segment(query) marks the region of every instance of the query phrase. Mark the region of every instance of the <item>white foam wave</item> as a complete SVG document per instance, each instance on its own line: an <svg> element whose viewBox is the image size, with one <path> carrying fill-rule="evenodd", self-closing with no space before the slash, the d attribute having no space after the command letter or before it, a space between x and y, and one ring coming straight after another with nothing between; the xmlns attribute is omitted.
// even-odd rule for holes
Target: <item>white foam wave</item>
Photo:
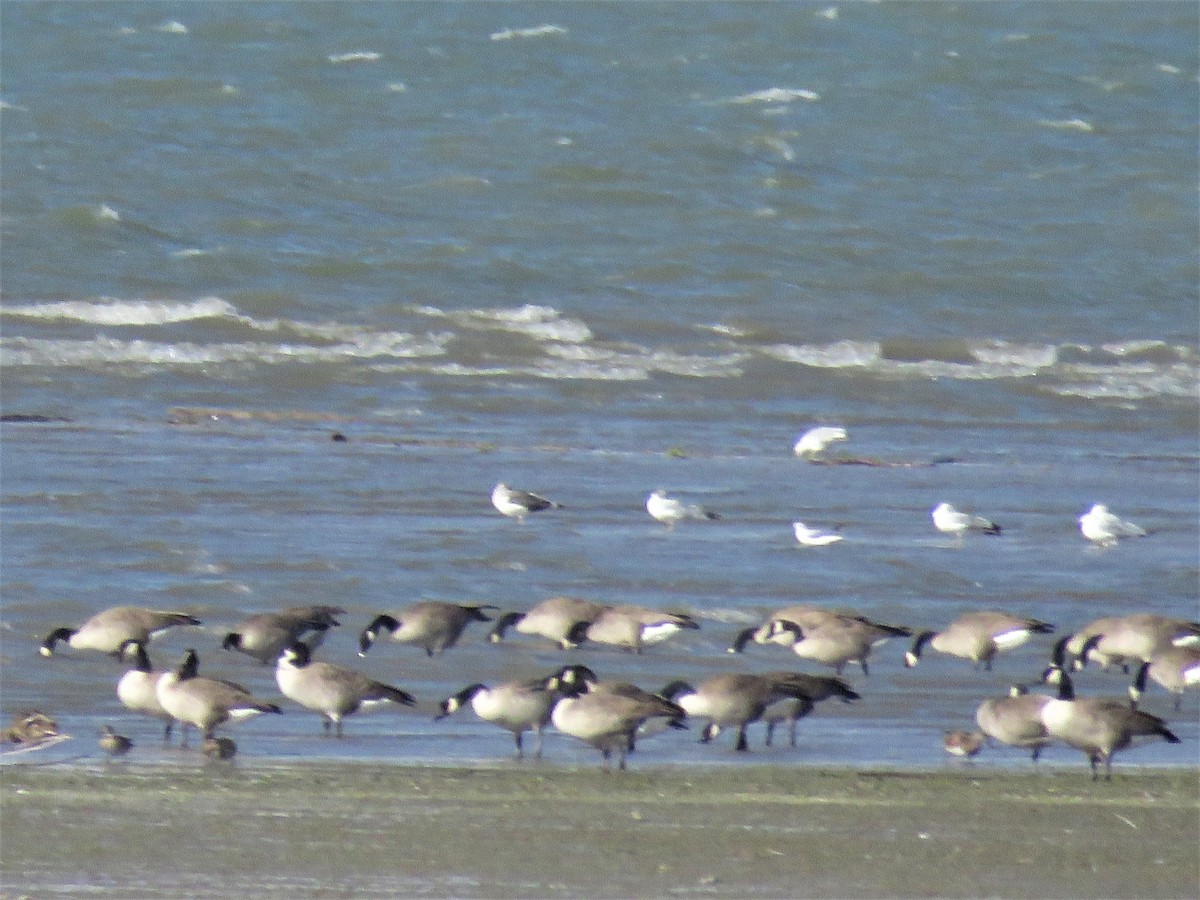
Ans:
<svg viewBox="0 0 1200 900"><path fill-rule="evenodd" d="M525 335L535 339L571 343L583 343L591 340L593 335L589 327L581 321L564 317L556 308L541 305L527 304L517 308L496 308L448 312L430 306L418 307L415 311L428 316L447 319L468 328L477 329L492 329Z"/></svg>
<svg viewBox="0 0 1200 900"><path fill-rule="evenodd" d="M108 300L104 302L66 301L30 305L6 306L0 308L0 315L47 320L67 320L111 326L142 326L175 323L208 318L227 317L250 321L239 314L234 306L219 298L211 297L189 302Z"/></svg>
<svg viewBox="0 0 1200 900"><path fill-rule="evenodd" d="M1057 361L1058 355L1057 348L1052 345L1027 345L1011 344L1001 340L970 346L969 351L974 358L985 364L996 366L1012 366L1019 369L1037 369L1053 366Z"/></svg>
<svg viewBox="0 0 1200 900"><path fill-rule="evenodd" d="M328 57L329 62L336 64L340 64L352 62L375 62L382 58L382 54L375 51L370 51L361 50L357 51L351 51L338 54L330 54Z"/></svg>
<svg viewBox="0 0 1200 900"><path fill-rule="evenodd" d="M564 35L568 33L567 29L560 26L548 24L523 28L508 28L490 34L490 41L505 41L520 38L528 38L555 35Z"/></svg>
<svg viewBox="0 0 1200 900"><path fill-rule="evenodd" d="M820 100L820 94L813 90L802 88L788 88L774 87L740 95L732 98L726 102L733 104L778 103L788 103L794 100L803 100L809 102L815 102Z"/></svg>
<svg viewBox="0 0 1200 900"><path fill-rule="evenodd" d="M451 335L428 335L421 337L399 332L364 332L352 341L326 346L316 346L284 343L242 342L203 344L188 342L172 343L137 340L128 341L102 336L87 340L64 340L17 337L0 339L0 362L7 366L88 367L98 365L128 365L152 368L165 367L189 367L220 364L334 363L350 359L419 358L445 354Z"/></svg>
<svg viewBox="0 0 1200 900"><path fill-rule="evenodd" d="M155 30L163 33L184 35L189 33L187 26L176 20L168 20L155 27Z"/></svg>
<svg viewBox="0 0 1200 900"><path fill-rule="evenodd" d="M813 367L828 368L865 367L876 363L882 358L882 348L880 343L845 340L822 346L814 345L775 345L762 348L762 352L769 357L786 362L794 362Z"/></svg>
<svg viewBox="0 0 1200 900"><path fill-rule="evenodd" d="M1059 130L1077 131L1083 133L1093 133L1095 129L1094 125L1080 118L1073 118L1069 119L1042 119L1038 121L1038 124L1044 127Z"/></svg>

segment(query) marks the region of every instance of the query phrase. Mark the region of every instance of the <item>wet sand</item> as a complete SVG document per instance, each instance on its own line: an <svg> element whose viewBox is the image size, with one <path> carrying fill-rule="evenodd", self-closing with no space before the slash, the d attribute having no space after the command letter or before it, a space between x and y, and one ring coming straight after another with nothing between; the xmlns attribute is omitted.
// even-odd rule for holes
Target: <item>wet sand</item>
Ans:
<svg viewBox="0 0 1200 900"><path fill-rule="evenodd" d="M610 774L540 764L477 769L324 763L282 767L240 761L187 768L127 765L7 766L1 773L3 802L0 853L3 896L214 897L274 896L639 897L656 896L783 897L1193 897L1200 894L1200 804L1196 769L1119 771L1111 783L1091 783L1084 769L981 773L964 764L926 772L826 770L806 767L650 768Z"/></svg>

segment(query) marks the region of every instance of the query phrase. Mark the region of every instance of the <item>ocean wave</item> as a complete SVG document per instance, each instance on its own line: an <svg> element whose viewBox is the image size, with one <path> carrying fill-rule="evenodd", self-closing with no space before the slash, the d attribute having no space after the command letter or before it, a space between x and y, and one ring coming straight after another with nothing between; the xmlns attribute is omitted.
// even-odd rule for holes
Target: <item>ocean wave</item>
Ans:
<svg viewBox="0 0 1200 900"><path fill-rule="evenodd" d="M446 319L468 328L487 330L496 330L524 335L539 340L573 343L584 343L594 338L591 329L581 321L564 317L557 309L547 306L527 304L516 308L494 308L459 311L446 311L430 306L416 307L415 311L427 316Z"/></svg>
<svg viewBox="0 0 1200 900"><path fill-rule="evenodd" d="M140 326L169 324L203 319L225 317L247 321L252 321L239 314L233 305L216 296L189 302L159 301L126 301L107 299L100 301L68 301L0 307L0 315L31 319L54 320L66 320L111 326Z"/></svg>
<svg viewBox="0 0 1200 900"><path fill-rule="evenodd" d="M259 342L234 342L207 344L187 342L172 343L143 340L123 340L102 336L86 340L72 340L17 337L0 339L0 364L13 367L56 367L131 366L149 368L182 368L221 364L337 363L353 359L414 358L443 355L452 336L447 334L418 336L397 332L363 332L353 341L325 346Z"/></svg>
<svg viewBox="0 0 1200 900"><path fill-rule="evenodd" d="M727 103L740 105L762 103L788 103L794 100L803 100L807 102L815 102L820 100L820 94L813 90L802 88L789 88L773 87L736 96L726 101Z"/></svg>
<svg viewBox="0 0 1200 900"><path fill-rule="evenodd" d="M491 41L505 41L517 38L528 38L567 34L568 30L560 26L547 24L523 28L508 28L493 33L489 36Z"/></svg>
<svg viewBox="0 0 1200 900"><path fill-rule="evenodd" d="M351 62L374 62L382 59L382 54L375 51L363 51L351 51L338 54L330 54L328 57L329 62L336 64L341 64Z"/></svg>

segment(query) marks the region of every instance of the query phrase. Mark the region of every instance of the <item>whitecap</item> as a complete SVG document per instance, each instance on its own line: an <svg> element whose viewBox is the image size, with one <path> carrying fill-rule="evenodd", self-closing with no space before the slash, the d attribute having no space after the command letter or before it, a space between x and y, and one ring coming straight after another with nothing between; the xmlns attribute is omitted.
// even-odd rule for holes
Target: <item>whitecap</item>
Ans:
<svg viewBox="0 0 1200 900"><path fill-rule="evenodd" d="M831 6L815 12L813 16L831 21L836 20L839 15L839 10L837 6Z"/></svg>
<svg viewBox="0 0 1200 900"><path fill-rule="evenodd" d="M186 25L176 20L168 20L154 27L156 31L169 34L188 34L189 30Z"/></svg>
<svg viewBox="0 0 1200 900"><path fill-rule="evenodd" d="M448 313L428 307L420 308L426 314L446 318L470 328L493 328L504 331L521 334L537 339L573 343L582 343L592 339L592 333L586 324L578 320L563 317L560 312L552 307L532 304L527 304L517 308L494 308Z"/></svg>
<svg viewBox="0 0 1200 900"><path fill-rule="evenodd" d="M775 345L762 348L762 352L769 357L788 362L795 362L814 367L827 368L864 367L877 363L882 357L882 348L879 342L842 340L828 345Z"/></svg>
<svg viewBox="0 0 1200 900"><path fill-rule="evenodd" d="M328 61L334 64L339 64L351 62L372 62L377 61L382 58L382 54L375 51L363 51L352 51L339 54L329 54Z"/></svg>
<svg viewBox="0 0 1200 900"><path fill-rule="evenodd" d="M969 346L970 355L981 362L996 366L1011 366L1017 369L1035 369L1053 366L1057 361L1057 348L1053 345L1028 345L1014 344L1004 341L993 341Z"/></svg>
<svg viewBox="0 0 1200 900"><path fill-rule="evenodd" d="M538 26L522 28L508 28L493 33L489 36L491 41L501 41L512 40L516 38L527 38L554 35L564 35L568 33L567 29L556 25L544 24Z"/></svg>
<svg viewBox="0 0 1200 900"><path fill-rule="evenodd" d="M106 204L100 204L94 211L97 219L103 221L110 221L117 222L121 221L121 217L118 211L112 207Z"/></svg>
<svg viewBox="0 0 1200 900"><path fill-rule="evenodd" d="M1096 130L1092 124L1080 118L1073 118L1069 119L1039 119L1038 124L1042 126L1059 130L1068 130L1077 131L1083 133L1092 133Z"/></svg>
<svg viewBox="0 0 1200 900"><path fill-rule="evenodd" d="M768 103L788 103L796 99L812 102L820 101L820 96L818 92L808 89L798 88L800 89L774 87L737 96L726 102L737 104Z"/></svg>
<svg viewBox="0 0 1200 900"><path fill-rule="evenodd" d="M219 298L212 297L190 302L142 301L124 301L107 299L103 302L79 301L63 301L20 306L6 305L0 309L0 315L46 320L61 319L112 326L134 326L157 325L220 317L242 318L231 304Z"/></svg>

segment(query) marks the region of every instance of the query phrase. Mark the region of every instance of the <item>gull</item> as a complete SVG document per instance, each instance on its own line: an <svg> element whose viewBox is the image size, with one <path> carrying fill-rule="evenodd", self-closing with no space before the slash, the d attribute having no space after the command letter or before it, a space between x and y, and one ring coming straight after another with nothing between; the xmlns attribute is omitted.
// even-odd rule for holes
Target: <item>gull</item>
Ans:
<svg viewBox="0 0 1200 900"><path fill-rule="evenodd" d="M1078 519L1081 531L1084 537L1100 546L1112 546L1121 538L1147 535L1147 531L1139 526L1121 519L1109 511L1106 505L1098 503Z"/></svg>
<svg viewBox="0 0 1200 900"><path fill-rule="evenodd" d="M531 513L553 508L561 508L561 504L532 493L517 489L513 489L502 482L496 485L491 494L491 500L496 509L507 517L514 518L523 523L526 516Z"/></svg>
<svg viewBox="0 0 1200 900"><path fill-rule="evenodd" d="M948 503L943 502L937 505L932 511L931 515L935 528L944 533L953 535L961 539L964 534L969 531L979 531L985 534L996 535L1001 534L1001 527L995 523L983 517L961 512Z"/></svg>
<svg viewBox="0 0 1200 900"><path fill-rule="evenodd" d="M793 447L794 455L809 459L814 459L821 455L831 444L847 440L847 432L843 427L835 426L818 426L809 430L799 437Z"/></svg>
<svg viewBox="0 0 1200 900"><path fill-rule="evenodd" d="M841 541L844 538L840 535L810 527L800 521L795 521L792 525L796 539L801 546L824 546Z"/></svg>
<svg viewBox="0 0 1200 900"><path fill-rule="evenodd" d="M646 501L646 508L651 517L664 524L671 530L678 521L688 518L702 520L717 520L721 516L698 505L686 504L679 500L669 496L665 490L657 489L650 494Z"/></svg>

